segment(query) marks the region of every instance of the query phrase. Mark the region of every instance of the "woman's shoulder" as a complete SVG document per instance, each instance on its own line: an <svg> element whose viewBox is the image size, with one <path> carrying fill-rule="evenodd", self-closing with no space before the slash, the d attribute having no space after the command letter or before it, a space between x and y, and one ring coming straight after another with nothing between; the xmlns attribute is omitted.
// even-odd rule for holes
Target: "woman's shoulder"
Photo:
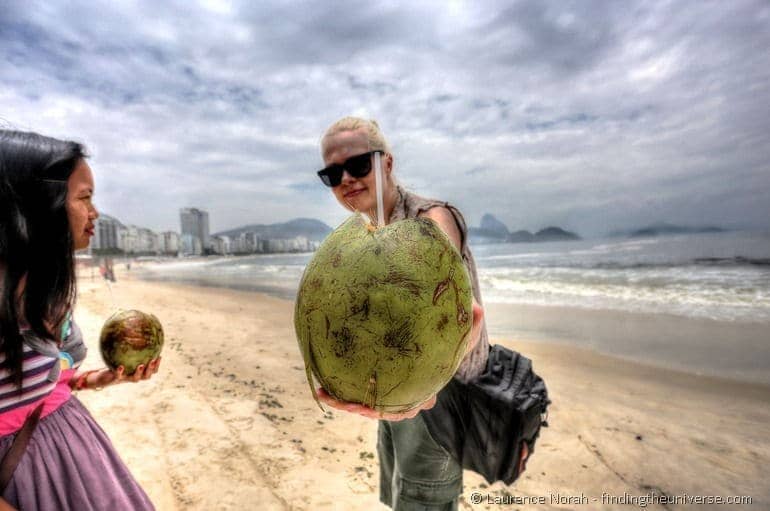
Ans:
<svg viewBox="0 0 770 511"><path fill-rule="evenodd" d="M398 191L402 199L403 204L408 213L412 213L412 215L406 215L409 216L418 216L418 214L434 207L445 207L448 202L439 199L422 196L399 185L398 187Z"/></svg>
<svg viewBox="0 0 770 511"><path fill-rule="evenodd" d="M402 192L406 218L427 217L436 222L453 240L460 249L465 246L465 242L467 238L467 228L465 220L459 209L449 202L437 199L423 197L412 192L399 187L400 194Z"/></svg>

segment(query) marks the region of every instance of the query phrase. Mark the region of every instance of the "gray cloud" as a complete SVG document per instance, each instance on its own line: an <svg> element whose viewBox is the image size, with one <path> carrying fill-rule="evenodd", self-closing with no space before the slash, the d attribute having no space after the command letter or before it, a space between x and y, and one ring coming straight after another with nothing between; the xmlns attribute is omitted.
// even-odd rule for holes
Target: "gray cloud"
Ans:
<svg viewBox="0 0 770 511"><path fill-rule="evenodd" d="M313 173L321 164L317 146L322 131L339 116L353 114L377 118L394 148L399 179L416 190L458 203L473 225L486 212L492 212L514 229L559 224L589 235L660 220L770 229L770 156L768 108L770 101L770 7L763 1L707 2L519 2L479 3L457 1L410 4L343 2L320 3L132 2L7 3L0 15L0 117L12 126L84 141L92 150L100 207L125 221L160 229L178 228L178 208L191 205L210 210L212 229L312 215L334 225L346 216Z"/></svg>

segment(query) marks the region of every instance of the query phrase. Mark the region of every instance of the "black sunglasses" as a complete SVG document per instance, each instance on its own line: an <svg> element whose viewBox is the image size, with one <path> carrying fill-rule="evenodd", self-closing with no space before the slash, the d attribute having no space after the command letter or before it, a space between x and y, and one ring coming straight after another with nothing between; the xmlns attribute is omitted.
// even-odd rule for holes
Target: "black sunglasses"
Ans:
<svg viewBox="0 0 770 511"><path fill-rule="evenodd" d="M359 178L367 176L370 172L372 168L371 156L376 153L384 154L383 150L375 150L348 158L341 164L333 164L317 172L318 175L324 184L329 187L334 187L339 186L342 180L343 171L347 171L352 177Z"/></svg>

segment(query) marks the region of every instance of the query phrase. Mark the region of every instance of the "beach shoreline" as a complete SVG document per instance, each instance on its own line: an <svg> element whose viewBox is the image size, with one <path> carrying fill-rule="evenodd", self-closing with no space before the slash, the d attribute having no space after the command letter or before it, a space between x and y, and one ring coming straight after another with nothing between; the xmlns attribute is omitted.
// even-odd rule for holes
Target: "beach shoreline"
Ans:
<svg viewBox="0 0 770 511"><path fill-rule="evenodd" d="M663 369L669 369L701 376L707 376L763 385L770 385L770 343L768 339L770 324L758 322L730 321L662 314L556 306L490 303L485 303L488 332L493 338L525 338L532 341L555 342L588 349L597 353Z"/></svg>
<svg viewBox="0 0 770 511"><path fill-rule="evenodd" d="M494 338L526 339L537 342L553 342L590 349L598 353L657 367L696 374L765 385L770 385L770 344L767 340L770 324L760 319L753 321L742 319L729 320L677 314L577 306L504 303L486 300L484 304L489 335ZM149 282L160 282L218 289L229 289L259 293L293 302L297 290L283 282L266 280L262 277L223 273L215 264L224 260L215 258L206 262L214 265L209 272L202 268L182 274L162 271L148 271L142 263L130 275ZM159 263L161 268L174 262Z"/></svg>
<svg viewBox="0 0 770 511"><path fill-rule="evenodd" d="M101 279L81 278L75 316L91 349L85 367L100 367L97 336L103 320L117 308L138 308L157 314L164 326L167 338L160 372L149 382L113 387L100 392L80 392L80 397L111 437L117 449L160 510L241 509L246 503L261 502L262 509L387 509L378 503L378 470L376 458L376 422L336 411L321 412L311 397L293 330L292 302L253 292L142 281L122 271L110 290ZM511 487L488 485L477 475L466 471L462 509L484 509L508 495L546 497L547 504L527 505L527 509L580 509L573 502L552 495L601 498L602 494L751 495L756 509L770 505L770 493L761 475L770 458L770 390L768 386L697 375L635 363L562 343L520 338L503 340L492 335L490 340L518 350L533 360L534 368L546 380L553 403L549 412L550 427L543 430L525 475ZM589 509L618 509L599 500L590 502ZM474 491L490 498L477 506L470 501ZM650 505L646 509L685 509L685 505ZM497 504L492 508L515 509Z"/></svg>

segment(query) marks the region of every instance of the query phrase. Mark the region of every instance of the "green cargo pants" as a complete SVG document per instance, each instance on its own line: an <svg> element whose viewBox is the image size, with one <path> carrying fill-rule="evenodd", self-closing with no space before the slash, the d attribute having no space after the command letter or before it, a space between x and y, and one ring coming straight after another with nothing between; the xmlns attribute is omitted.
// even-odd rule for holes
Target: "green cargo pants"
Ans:
<svg viewBox="0 0 770 511"><path fill-rule="evenodd" d="M422 416L418 414L415 418L395 422L379 421L377 446L380 465L380 500L395 511L455 511L458 507L458 498L462 491L462 468L457 461L449 455L447 451L435 442L429 433Z"/></svg>

